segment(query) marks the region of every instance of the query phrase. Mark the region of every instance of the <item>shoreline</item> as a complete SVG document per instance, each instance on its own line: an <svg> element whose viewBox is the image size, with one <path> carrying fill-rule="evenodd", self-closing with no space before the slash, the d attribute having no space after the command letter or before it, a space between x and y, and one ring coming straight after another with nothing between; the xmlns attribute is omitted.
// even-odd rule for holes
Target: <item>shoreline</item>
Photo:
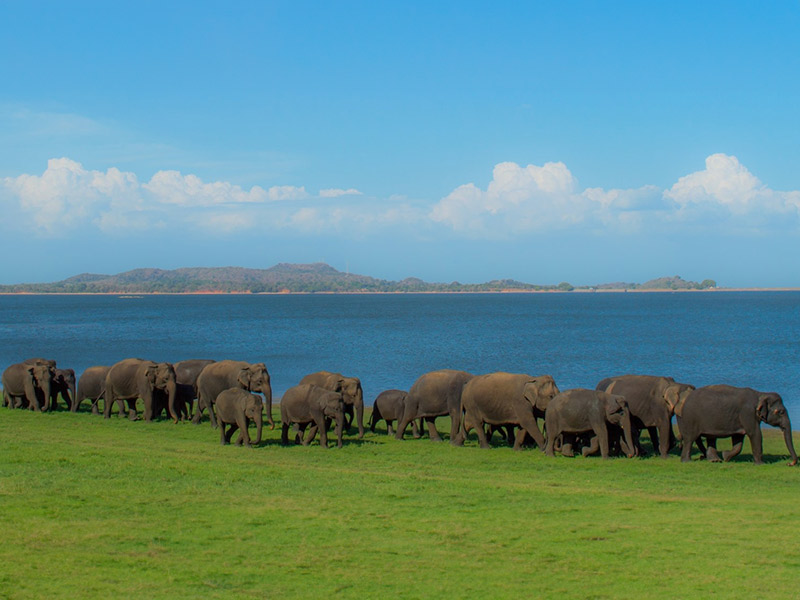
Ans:
<svg viewBox="0 0 800 600"><path fill-rule="evenodd" d="M760 288L718 288L698 290L691 289L574 289L569 291L559 290L529 290L513 289L462 291L332 291L304 292L282 291L278 292L214 291L174 292L135 292L131 291L109 292L0 292L0 296L116 296L125 299L134 299L138 297L151 296L263 296L314 295L445 295L484 294L588 294L597 293L602 294L625 293L643 294L658 293L717 293L740 292L799 292L800 287Z"/></svg>

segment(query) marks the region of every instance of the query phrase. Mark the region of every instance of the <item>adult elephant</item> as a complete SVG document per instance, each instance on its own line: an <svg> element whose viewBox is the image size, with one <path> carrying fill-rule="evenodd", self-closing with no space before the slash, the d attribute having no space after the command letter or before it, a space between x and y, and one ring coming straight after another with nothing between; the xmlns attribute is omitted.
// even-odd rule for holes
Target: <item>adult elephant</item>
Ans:
<svg viewBox="0 0 800 600"><path fill-rule="evenodd" d="M749 438L755 464L763 464L761 422L780 428L783 432L785 443L791 457L790 466L796 465L798 460L793 444L790 419L779 394L772 392L762 392L749 388L743 388L726 385L713 385L695 389L675 409L676 418L683 443L681 460L687 463L691 458L692 445L702 436L707 436L711 446L719 437L732 437L733 448L723 453L723 460L729 461L741 452L745 435Z"/></svg>
<svg viewBox="0 0 800 600"><path fill-rule="evenodd" d="M342 393L328 390L312 384L301 384L291 388L284 393L280 404L282 428L281 441L282 445L288 445L288 437L289 429L292 424L298 425L300 431L296 439L306 445L310 444L318 430L320 434L320 446L327 449L327 423L329 419L335 419L336 426L337 447L341 448L343 444L342 436L344 423L344 401ZM312 425L307 438L303 440L303 434L308 424Z"/></svg>
<svg viewBox="0 0 800 600"><path fill-rule="evenodd" d="M597 441L602 457L609 458L609 437L608 428L609 424L622 427L627 445L629 457L633 457L630 414L625 397L601 391L577 388L560 393L549 402L545 415L545 423L547 435L546 455L554 456L555 441L563 434L581 434L592 432Z"/></svg>
<svg viewBox="0 0 800 600"><path fill-rule="evenodd" d="M217 361L207 359L190 359L174 363L176 378L178 399L177 402L178 409L182 416L188 418L192 417L194 401L197 399L197 380L204 367Z"/></svg>
<svg viewBox="0 0 800 600"><path fill-rule="evenodd" d="M623 375L604 379L597 384L597 390L624 396L628 404L632 425L632 437L638 455L644 454L639 442L641 430L646 428L650 435L654 451L658 448L661 458L667 458L672 439L671 420L675 406L682 402L694 388L694 386L676 382L672 377L666 377L639 375Z"/></svg>
<svg viewBox="0 0 800 600"><path fill-rule="evenodd" d="M369 424L371 432L375 433L375 428L380 419L386 422L388 435L393 435L393 425L394 421L401 419L403 414L405 401L407 395L406 391L396 389L392 389L381 392L374 401ZM411 421L413 438L420 437L419 429L416 421Z"/></svg>
<svg viewBox="0 0 800 600"><path fill-rule="evenodd" d="M26 406L31 409L40 412L46 411L50 400L51 388L55 370L48 362L24 362L10 365L4 371L0 378L3 388L3 401L11 408L21 408Z"/></svg>
<svg viewBox="0 0 800 600"><path fill-rule="evenodd" d="M364 437L364 431L363 418L364 414L363 391L360 379L356 377L347 377L339 373L320 371L305 376L301 379L300 384L311 384L332 391L341 393L343 397L346 422L345 425L348 430L352 427L354 409L358 428L358 440Z"/></svg>
<svg viewBox="0 0 800 600"><path fill-rule="evenodd" d="M111 367L98 365L87 368L81 375L77 383L77 391L71 409L72 412L77 412L81 403L87 399L91 401L91 409L93 414L99 414L98 403L100 398L104 396L106 376ZM125 410L121 400L120 399L119 404L121 413Z"/></svg>
<svg viewBox="0 0 800 600"><path fill-rule="evenodd" d="M266 406L267 421L273 429L274 423L272 416L272 393L269 374L264 363L249 363L244 361L222 360L208 365L204 367L197 378L197 408L192 420L195 424L200 422L203 410L208 408L212 427L217 428L217 422L214 411L214 404L220 393L227 389L234 388L240 388L249 392L263 394Z"/></svg>
<svg viewBox="0 0 800 600"><path fill-rule="evenodd" d="M464 371L448 369L443 369L424 374L413 384L406 397L403 415L395 435L396 439L402 440L406 429L411 421L418 419L424 419L427 425L431 441L442 441L435 427L435 421L437 417L450 415L451 421L451 442L455 443L454 439L458 434L461 424L461 396L464 385L474 376Z"/></svg>
<svg viewBox="0 0 800 600"><path fill-rule="evenodd" d="M121 361L112 366L106 375L104 397L105 397L104 418L110 418L111 406L116 401L127 401L129 408L129 416L130 420L136 420L136 400L140 398L144 401L144 417L146 421L152 421L155 411L158 389L166 393L169 413L176 424L179 419L175 404L176 400L176 384L174 368L171 364L163 362L159 363L152 361L134 358L129 358Z"/></svg>
<svg viewBox="0 0 800 600"><path fill-rule="evenodd" d="M235 443L251 447L251 442L248 429L250 421L255 422L257 430L255 444L261 443L263 422L262 413L262 401L261 396L253 394L240 388L231 388L220 393L216 400L215 406L218 420L220 424L221 444L225 445L229 443L234 432L238 429L240 433ZM226 434L226 425L230 426Z"/></svg>
<svg viewBox="0 0 800 600"><path fill-rule="evenodd" d="M455 443L462 445L468 432L466 428L467 423L475 427L482 449L491 447L485 432L485 425L501 427L514 426L519 427L514 442L514 450L521 449L526 433L532 437L542 451L545 447L545 440L536 420L543 417L550 402L560 391L550 375L535 376L502 372L498 372L474 377L465 384L461 396L461 405L464 412L463 424Z"/></svg>

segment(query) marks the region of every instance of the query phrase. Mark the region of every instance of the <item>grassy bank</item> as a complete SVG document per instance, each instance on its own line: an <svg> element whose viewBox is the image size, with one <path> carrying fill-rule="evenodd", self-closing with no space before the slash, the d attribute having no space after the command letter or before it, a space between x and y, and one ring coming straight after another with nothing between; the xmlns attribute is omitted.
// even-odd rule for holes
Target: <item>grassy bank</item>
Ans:
<svg viewBox="0 0 800 600"><path fill-rule="evenodd" d="M351 439L342 450L278 446L279 432L265 430L266 441L257 449L222 447L209 425L131 422L63 412L43 415L2 409L0 413L0 597L25 598L234 598L377 597L556 597L586 598L791 597L797 593L800 470L785 467L783 441L774 430L765 430L765 467L752 465L747 444L741 461L725 465L654 459L547 458L535 450L515 452L505 447L480 451L474 441L464 449L422 440L400 442L372 433L360 442Z"/></svg>

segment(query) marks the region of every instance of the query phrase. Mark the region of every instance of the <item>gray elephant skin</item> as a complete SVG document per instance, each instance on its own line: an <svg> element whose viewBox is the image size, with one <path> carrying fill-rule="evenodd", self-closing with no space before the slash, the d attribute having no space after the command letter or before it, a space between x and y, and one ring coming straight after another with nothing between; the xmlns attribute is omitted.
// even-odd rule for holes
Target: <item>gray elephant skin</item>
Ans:
<svg viewBox="0 0 800 600"><path fill-rule="evenodd" d="M341 374L327 371L321 371L304 376L299 384L311 384L332 391L342 393L346 420L345 426L349 430L352 425L354 413L358 428L358 439L362 439L365 433L363 421L364 413L363 391L360 379L356 377L346 377Z"/></svg>
<svg viewBox="0 0 800 600"><path fill-rule="evenodd" d="M177 407L183 418L190 418L193 414L193 406L194 402L197 398L197 379L204 368L217 361L209 359L188 359L173 364L176 376L177 392Z"/></svg>
<svg viewBox="0 0 800 600"><path fill-rule="evenodd" d="M638 456L644 453L639 441L641 431L646 428L650 435L654 450L657 450L662 458L667 458L672 439L671 420L675 406L682 402L694 388L694 386L676 382L672 377L666 377L639 375L623 375L604 379L596 385L597 390L624 396L628 404L632 425L632 436Z"/></svg>
<svg viewBox="0 0 800 600"><path fill-rule="evenodd" d="M464 385L474 376L464 371L448 369L443 369L427 373L418 378L411 388L406 398L403 416L399 424L395 435L396 439L403 439L404 433L411 421L418 419L424 419L427 423L430 439L434 441L442 441L435 427L435 421L437 417L450 415L451 421L451 443L457 437L461 424L461 395Z"/></svg>
<svg viewBox="0 0 800 600"><path fill-rule="evenodd" d="M283 395L280 405L282 426L281 441L282 445L288 445L288 439L289 429L292 424L297 424L300 429L299 437L304 445L309 445L318 430L320 434L320 446L327 449L327 421L333 418L336 422L337 447L341 448L343 444L344 408L343 395L339 392L332 391L310 384L301 384L291 388ZM302 440L304 431L307 425L312 426L306 439Z"/></svg>
<svg viewBox="0 0 800 600"><path fill-rule="evenodd" d="M248 429L250 421L255 422L257 430L254 444L258 445L261 441L263 424L262 409L263 402L261 396L246 391L240 388L231 388L220 393L215 402L216 415L220 426L221 444L225 445L229 443L234 432L238 429L240 433L235 444L251 447L251 441ZM229 428L226 434L226 424Z"/></svg>
<svg viewBox="0 0 800 600"><path fill-rule="evenodd" d="M780 395L773 392L762 392L749 388L743 388L726 385L712 385L693 390L683 402L676 407L675 412L683 446L681 460L687 463L691 458L692 445L703 435L709 438L710 452L716 439L722 437L732 437L733 448L723 453L723 460L729 461L741 452L745 435L749 438L755 464L763 464L762 435L760 423L765 422L782 430L786 446L791 456L790 466L796 465L798 460L793 444L790 420ZM716 454L715 448L708 458L715 460Z"/></svg>
<svg viewBox="0 0 800 600"><path fill-rule="evenodd" d="M514 426L519 427L514 443L514 450L521 449L526 433L532 437L542 451L545 447L545 439L538 425L538 417L543 419L550 401L560 392L553 378L549 375L535 376L502 372L497 372L474 377L465 384L461 396L461 403L464 414L463 424L455 443L462 445L468 433L467 423L476 430L481 448L489 448L490 444L485 431L485 425L501 427Z"/></svg>
<svg viewBox="0 0 800 600"><path fill-rule="evenodd" d="M146 421L153 421L157 401L156 394L159 389L167 394L169 412L174 422L178 423L179 417L175 407L176 397L176 385L174 368L168 362L157 363L153 361L133 358L120 361L111 367L106 375L104 397L105 397L104 418L110 418L112 404L116 401L124 400L128 402L129 410L129 418L136 419L136 411L135 404L137 399L141 398L144 403L144 417Z"/></svg>
<svg viewBox="0 0 800 600"><path fill-rule="evenodd" d="M547 435L546 455L555 456L555 441L563 434L579 434L590 432L597 438L601 455L604 459L609 457L609 439L608 424L617 425L623 429L628 449L628 457L633 457L630 414L625 397L601 391L578 388L560 393L550 401L545 414L545 423Z"/></svg>
<svg viewBox="0 0 800 600"><path fill-rule="evenodd" d="M200 422L203 410L208 409L211 422L213 427L217 428L217 422L214 411L214 404L220 393L228 389L237 387L252 393L260 393L264 395L267 421L273 429L274 423L272 416L272 392L270 380L270 376L264 363L249 363L244 361L222 360L208 365L204 367L197 378L197 408L192 420L195 424Z"/></svg>
<svg viewBox="0 0 800 600"><path fill-rule="evenodd" d="M98 403L100 398L104 397L106 375L111 368L110 366L104 366L98 365L89 367L83 372L78 380L77 387L77 392L71 408L71 412L77 412L81 403L87 399L91 401L91 409L93 414L99 414ZM119 400L120 412L124 412L124 406L121 400Z"/></svg>
<svg viewBox="0 0 800 600"><path fill-rule="evenodd" d="M58 405L58 396L60 395L66 404L68 409L71 409L76 397L76 377L73 369L64 369L56 368L54 375L51 389L50 410L55 410Z"/></svg>
<svg viewBox="0 0 800 600"><path fill-rule="evenodd" d="M385 420L387 427L387 435L393 435L393 422L402 418L405 400L408 392L397 389L392 389L381 392L376 398L374 402L370 419L370 431L374 433L377 423L381 420ZM413 438L421 437L419 431L416 421L411 421Z"/></svg>
<svg viewBox="0 0 800 600"><path fill-rule="evenodd" d="M39 412L46 411L50 402L52 382L55 374L54 366L49 365L49 361L39 361L31 363L18 363L11 365L5 369L0 379L3 387L3 401L10 408L21 408L26 407Z"/></svg>

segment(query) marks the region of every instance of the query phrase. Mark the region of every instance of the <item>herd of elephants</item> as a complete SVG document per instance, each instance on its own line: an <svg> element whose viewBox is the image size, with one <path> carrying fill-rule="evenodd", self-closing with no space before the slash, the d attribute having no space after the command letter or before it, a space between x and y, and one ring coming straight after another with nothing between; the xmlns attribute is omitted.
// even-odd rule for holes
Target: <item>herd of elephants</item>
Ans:
<svg viewBox="0 0 800 600"><path fill-rule="evenodd" d="M407 390L386 390L375 398L369 425L374 433L377 421L385 420L388 434L401 440L410 424L414 438L421 436L424 422L432 440L442 440L434 425L437 417L450 416L450 443L461 446L474 428L481 447L489 447L492 434L504 436L515 449L534 443L551 457L558 451L565 456L595 454L637 456L646 453L639 440L642 430L648 430L654 451L664 458L680 439L682 461L690 461L693 444L710 461L730 460L741 452L745 435L749 438L755 464L763 463L761 421L782 429L792 465L797 465L790 420L780 394L724 385L697 387L660 376L627 375L604 378L595 389L573 389L560 392L553 377L499 372L476 376L463 371L447 369L425 373ZM189 360L172 363L127 358L113 365L89 367L76 382L74 370L58 368L54 360L35 358L8 366L2 374L3 403L9 407L43 411L57 409L59 396L74 413L85 399L91 402L92 413L99 414L99 399L103 399L103 414L108 419L115 404L132 419L138 419L136 400L144 402L143 419L150 421L166 412L176 423L187 418L198 424L206 411L223 444L229 443L235 430L240 431L236 444L250 446L261 442L264 411L268 425L274 428L270 377L265 364L230 360ZM326 371L309 374L287 391L280 400L281 443L289 444L289 429L294 425L293 442L309 445L319 431L321 447L326 447L329 428L334 421L337 443L341 448L344 431L356 424L359 438L364 436L364 400L360 379ZM717 438L732 438L732 449L719 453L716 447ZM248 429L251 422L257 426L256 440L251 441ZM679 435L675 437L671 421L675 414Z"/></svg>

